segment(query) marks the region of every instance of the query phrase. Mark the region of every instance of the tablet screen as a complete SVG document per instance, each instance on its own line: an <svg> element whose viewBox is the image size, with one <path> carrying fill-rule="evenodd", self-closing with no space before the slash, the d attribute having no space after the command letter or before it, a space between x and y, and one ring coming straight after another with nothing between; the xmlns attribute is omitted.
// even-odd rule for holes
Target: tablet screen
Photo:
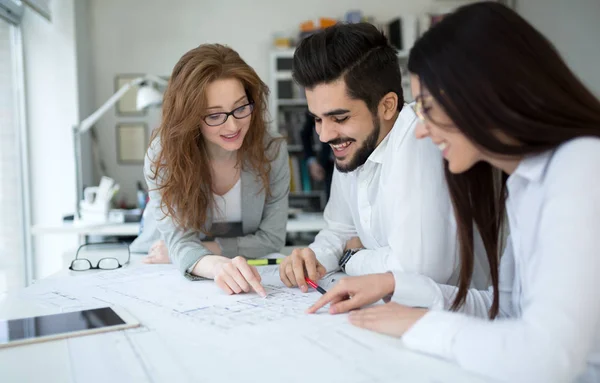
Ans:
<svg viewBox="0 0 600 383"><path fill-rule="evenodd" d="M14 341L48 336L85 330L121 325L126 323L119 315L109 307L50 315L10 320L0 320L0 344L5 344Z"/></svg>

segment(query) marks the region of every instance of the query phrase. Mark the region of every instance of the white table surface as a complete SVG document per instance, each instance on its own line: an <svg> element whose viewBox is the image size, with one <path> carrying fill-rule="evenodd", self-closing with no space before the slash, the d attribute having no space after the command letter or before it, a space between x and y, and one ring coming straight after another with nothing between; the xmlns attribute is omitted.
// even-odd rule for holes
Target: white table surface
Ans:
<svg viewBox="0 0 600 383"><path fill-rule="evenodd" d="M63 277L68 276L80 276L85 275L88 273L93 273L104 272L100 270L73 271L68 268L72 261L75 257L76 253L76 249L72 249L71 251L68 251L63 254L63 263L64 267L57 272L49 276L49 278ZM138 267L145 264L142 261L146 254L136 253L130 253L130 259L129 266L134 267ZM282 248L280 252L281 256L286 256L291 254L293 250L299 246L287 246ZM119 259L121 257L115 257Z"/></svg>
<svg viewBox="0 0 600 383"><path fill-rule="evenodd" d="M93 368L93 379L85 382L109 382L234 381L238 380L215 378L214 370L222 368L224 373L229 369L246 368L244 379L249 382L332 382L332 370L341 372L348 368L354 368L353 363L335 366L336 360L351 357L350 349L357 348L371 358L362 372L377 375L381 378L366 380L370 382L400 381L437 383L444 382L478 383L486 381L446 362L404 349L399 341L354 328L348 324L327 336L331 338L320 346L314 345L316 354L323 356L322 346L337 351L336 343L340 342L340 356L327 356L319 368L318 361L295 349L294 339L301 340L295 332L307 331L293 327L285 330L285 338L289 338L289 344L280 339L254 343L255 334L241 330L234 338L241 346L231 343L221 344L213 351L210 345L196 339L191 343L189 332L193 327L183 330L177 328L176 318L172 318L174 325L163 328L143 327L132 332L111 332L103 334L15 347L0 350L0 382L81 382L81 369ZM49 294L61 295L59 281L84 281L90 273L101 273L110 279L112 271L98 271L78 272L64 271L51 278L39 281L29 288L9 293L0 303L0 318L14 318L57 313L61 310L29 297ZM120 304L137 318L142 324L155 323L148 309L140 311L139 306L127 306ZM179 370L181 355L174 356L179 350L181 344L187 358L192 351L197 362ZM143 278L122 283L117 282L112 288L127 295ZM141 263L142 255L133 255L128 269L134 271L147 266ZM130 356L127 363L115 359L115 353L133 349L137 355ZM204 379L202 368L208 368L202 359L209 359L213 378ZM245 347L241 357L249 361L240 367L240 347ZM356 332L357 338L345 340L344 336L352 333ZM394 347L394 360L390 365L390 347ZM359 346L347 344L358 340L365 343ZM261 360L261 355L271 355L265 360ZM382 371L381 365L385 365L388 370ZM84 292L78 299L86 299ZM133 365L129 365L131 359L136 361ZM309 323L315 317L307 317ZM139 371L139 376L135 375L132 371ZM237 373L229 371L226 376ZM306 371L311 371L309 380ZM231 355L227 350L231 346Z"/></svg>

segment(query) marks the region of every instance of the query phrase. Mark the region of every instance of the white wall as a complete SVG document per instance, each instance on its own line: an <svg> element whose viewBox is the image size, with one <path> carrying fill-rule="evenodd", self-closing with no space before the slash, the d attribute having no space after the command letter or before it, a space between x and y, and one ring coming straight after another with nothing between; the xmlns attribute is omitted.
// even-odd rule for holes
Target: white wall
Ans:
<svg viewBox="0 0 600 383"><path fill-rule="evenodd" d="M79 121L83 120L95 111L93 91L94 87L93 78L94 63L92 59L92 50L90 42L89 13L89 0L74 0L75 33L78 95L78 117ZM83 187L95 185L97 171L94 167L91 133L81 135L81 165L82 183Z"/></svg>
<svg viewBox="0 0 600 383"><path fill-rule="evenodd" d="M71 127L78 121L78 103L75 52L74 9L74 0L56 0L51 3L53 19L51 23L27 8L22 22L26 87L26 104L29 142L32 209L32 224L46 224L60 222L62 216L73 212L75 203L75 189L74 158L72 146ZM63 250L77 246L76 238L50 235L35 238L34 247L36 258L36 277L42 277L58 270L60 258Z"/></svg>
<svg viewBox="0 0 600 383"><path fill-rule="evenodd" d="M453 1L413 0L337 0L333 1L317 0L179 0L175 1L161 0L90 0L90 24L94 66L95 102L97 107L114 92L114 76L120 73L150 73L160 75L169 75L174 65L185 52L203 43L222 43L232 46L254 68L264 81L268 83L268 55L274 32L295 32L300 22L322 16L340 18L349 9L360 9L366 14L374 16L377 21L388 21L402 13L422 13L433 3L447 7ZM130 203L134 202L135 181L143 179L141 166L121 166L117 164L116 145L116 121L138 121L136 118L117 118L114 109L97 124L100 142L109 175L117 180ZM151 117L145 119L153 128L158 122L158 112L154 112Z"/></svg>
<svg viewBox="0 0 600 383"><path fill-rule="evenodd" d="M517 0L517 8L520 14L529 21L553 43L571 68L590 89L600 98L600 0Z"/></svg>

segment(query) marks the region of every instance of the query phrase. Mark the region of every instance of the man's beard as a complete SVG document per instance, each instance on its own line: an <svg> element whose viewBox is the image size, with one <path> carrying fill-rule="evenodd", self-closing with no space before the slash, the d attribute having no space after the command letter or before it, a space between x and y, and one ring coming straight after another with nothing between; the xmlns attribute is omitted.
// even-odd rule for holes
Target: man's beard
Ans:
<svg viewBox="0 0 600 383"><path fill-rule="evenodd" d="M348 164L344 165L339 165L337 158L335 161L335 165L338 171L342 173L352 172L364 164L376 148L380 132L380 123L377 117L374 117L373 120L374 129L364 141L361 147L357 149L357 150L353 157Z"/></svg>

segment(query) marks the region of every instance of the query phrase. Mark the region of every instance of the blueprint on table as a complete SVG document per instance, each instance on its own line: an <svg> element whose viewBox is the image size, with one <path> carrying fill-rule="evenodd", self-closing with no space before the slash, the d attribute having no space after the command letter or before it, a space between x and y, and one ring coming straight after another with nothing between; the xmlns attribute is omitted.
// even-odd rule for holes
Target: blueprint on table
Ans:
<svg viewBox="0 0 600 383"><path fill-rule="evenodd" d="M262 279L268 294L264 299L253 293L228 296L211 281L188 282L172 265L145 265L89 275L45 280L22 291L22 297L58 311L67 311L111 305L124 307L143 324L137 329L66 340L73 379L78 382L105 382L215 381L305 382L308 372L312 381L382 382L403 380L413 382L443 382L457 367L404 350L399 340L351 327L344 315L331 316L323 309L316 315L305 314L305 310L319 298L320 294L312 290L307 293L285 287L280 281L276 266L260 267ZM335 273L318 282L327 290L341 277ZM471 380L461 377L462 382L480 382L476 377ZM102 364L97 363L101 354Z"/></svg>

